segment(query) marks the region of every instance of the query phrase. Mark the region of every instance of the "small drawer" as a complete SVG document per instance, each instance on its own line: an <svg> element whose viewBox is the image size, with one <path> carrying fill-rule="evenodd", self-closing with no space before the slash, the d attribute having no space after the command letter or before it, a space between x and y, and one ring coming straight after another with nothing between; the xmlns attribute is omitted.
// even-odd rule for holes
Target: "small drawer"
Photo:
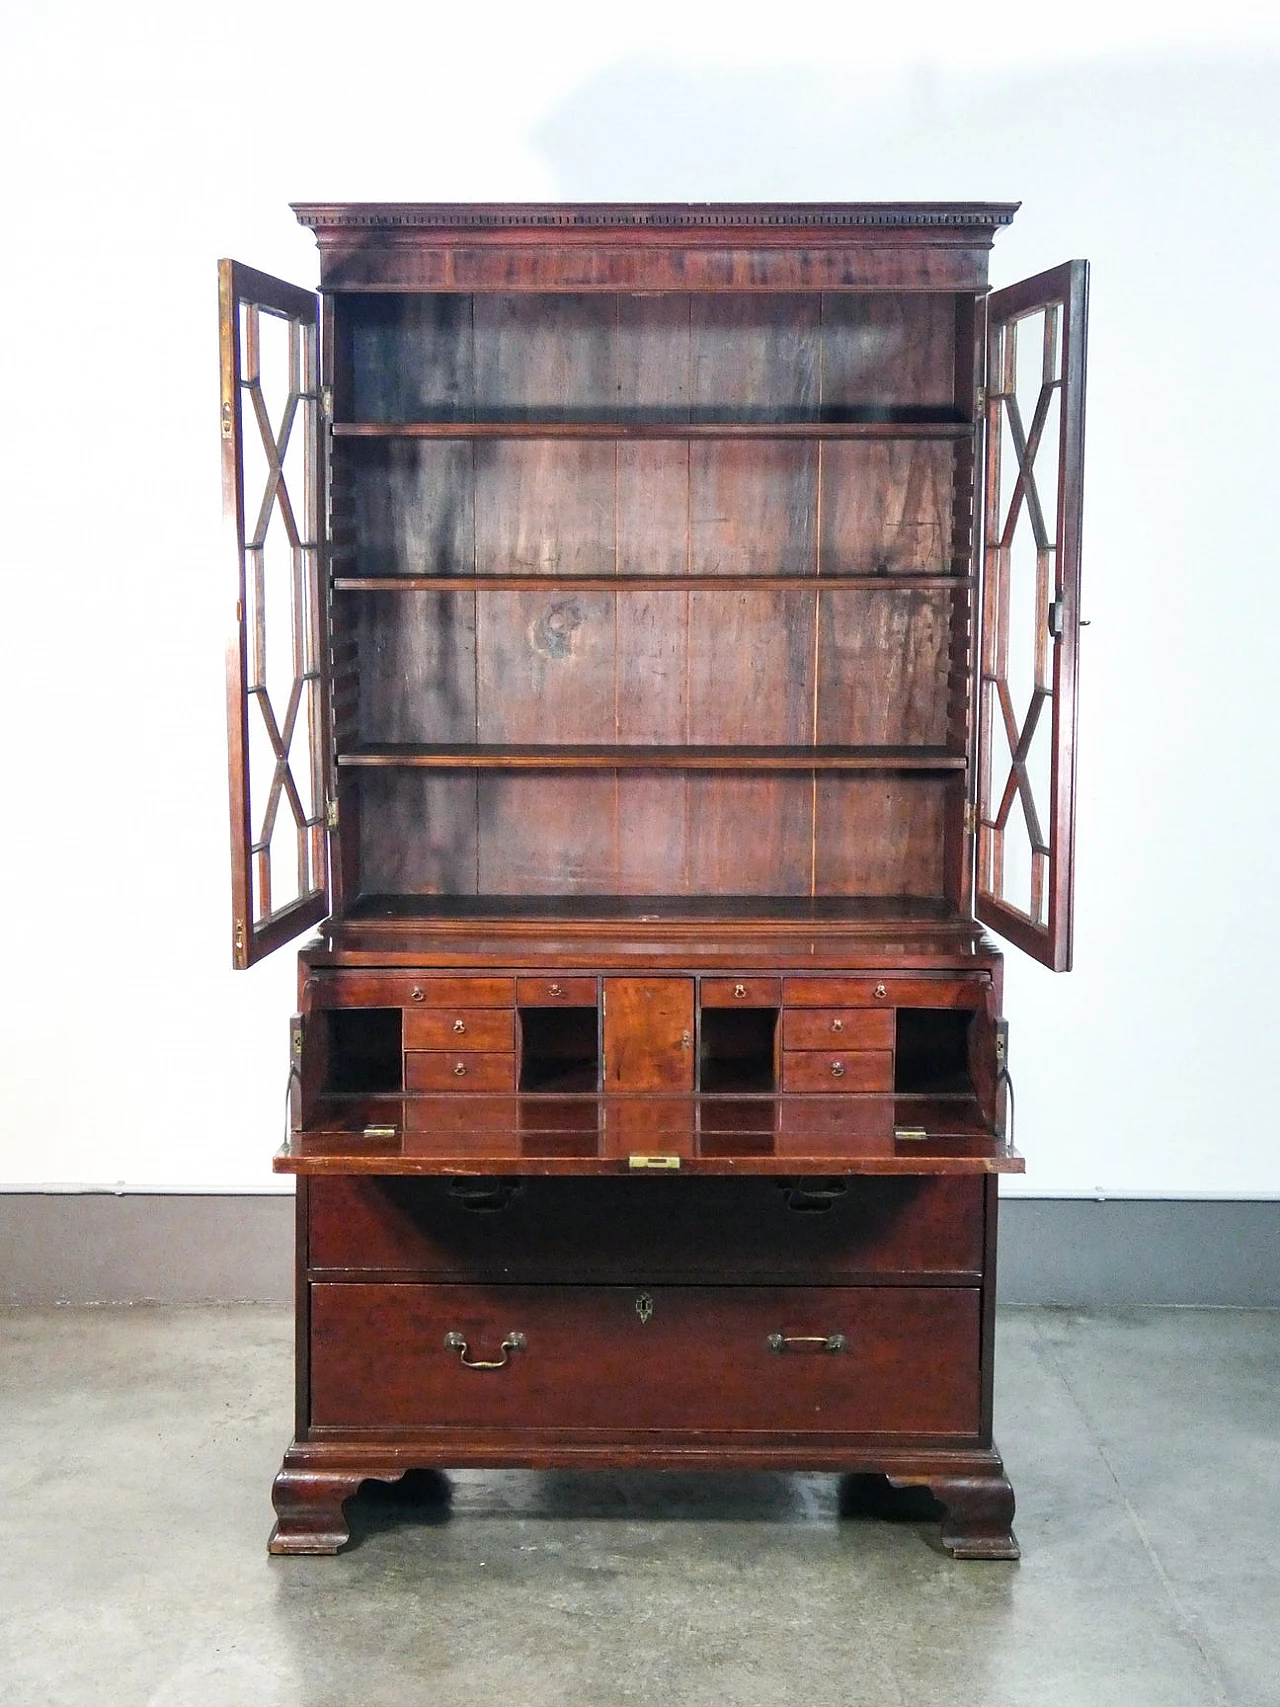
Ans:
<svg viewBox="0 0 1280 1707"><path fill-rule="evenodd" d="M893 1089L893 1056L891 1051L855 1051L851 1052L804 1051L784 1053L782 1059L782 1088L784 1092L887 1092Z"/></svg>
<svg viewBox="0 0 1280 1707"><path fill-rule="evenodd" d="M514 1011L501 1008L458 1009L422 1007L410 1009L405 1014L403 1024L405 1050L490 1051L514 1051Z"/></svg>
<svg viewBox="0 0 1280 1707"><path fill-rule="evenodd" d="M805 1009L783 1010L783 1047L787 1050L891 1050L894 1044L895 1023L893 1010L888 1008L855 1009Z"/></svg>
<svg viewBox="0 0 1280 1707"><path fill-rule="evenodd" d="M984 975L965 978L916 977L880 978L874 976L857 978L797 977L784 979L784 1002L787 1007L824 1008L857 1007L922 1007L945 1008L982 1006L989 981Z"/></svg>
<svg viewBox="0 0 1280 1707"><path fill-rule="evenodd" d="M464 978L426 974L400 974L354 971L320 975L316 979L315 1004L321 1008L365 1006L372 1007L512 1007L514 994L514 978Z"/></svg>
<svg viewBox="0 0 1280 1707"><path fill-rule="evenodd" d="M448 976L426 976L409 981L407 1001L411 1007L462 1008L471 1007L480 1008L509 1007L513 1005L514 983L513 978L464 978Z"/></svg>
<svg viewBox="0 0 1280 1707"><path fill-rule="evenodd" d="M513 1090L515 1084L514 1053L436 1053L407 1053L405 1057L405 1086L408 1091L500 1092Z"/></svg>
<svg viewBox="0 0 1280 1707"><path fill-rule="evenodd" d="M520 977L516 982L516 998L519 1006L597 1006L597 980L591 977L540 977Z"/></svg>
<svg viewBox="0 0 1280 1707"><path fill-rule="evenodd" d="M739 979L703 978L701 982L701 1002L704 1007L777 1007L781 1000L781 980L777 978L749 978Z"/></svg>

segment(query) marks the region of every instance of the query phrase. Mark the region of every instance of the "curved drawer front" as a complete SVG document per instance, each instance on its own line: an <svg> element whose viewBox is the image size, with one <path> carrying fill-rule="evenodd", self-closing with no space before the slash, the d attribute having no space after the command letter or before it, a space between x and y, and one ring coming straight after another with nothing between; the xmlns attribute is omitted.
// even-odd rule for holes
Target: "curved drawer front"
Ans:
<svg viewBox="0 0 1280 1707"><path fill-rule="evenodd" d="M318 1428L423 1428L771 1432L811 1435L893 1434L976 1437L980 1427L978 1289L924 1288L442 1286L348 1283L312 1287L312 1425Z"/></svg>

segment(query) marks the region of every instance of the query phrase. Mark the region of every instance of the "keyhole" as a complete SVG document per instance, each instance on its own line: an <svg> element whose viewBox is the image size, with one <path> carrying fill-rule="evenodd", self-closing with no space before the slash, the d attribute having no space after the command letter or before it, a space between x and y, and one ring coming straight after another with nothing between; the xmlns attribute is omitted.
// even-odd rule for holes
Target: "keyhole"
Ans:
<svg viewBox="0 0 1280 1707"><path fill-rule="evenodd" d="M646 1292L642 1292L638 1296L635 1303L635 1310L642 1324L648 1323L654 1311L654 1298Z"/></svg>

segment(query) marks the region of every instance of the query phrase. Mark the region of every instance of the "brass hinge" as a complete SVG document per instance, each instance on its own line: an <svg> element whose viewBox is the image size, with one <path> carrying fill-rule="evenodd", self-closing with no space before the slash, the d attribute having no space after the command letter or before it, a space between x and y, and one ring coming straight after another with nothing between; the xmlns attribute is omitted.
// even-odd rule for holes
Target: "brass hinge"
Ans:
<svg viewBox="0 0 1280 1707"><path fill-rule="evenodd" d="M333 414L333 387L325 385L320 389L320 405L322 416L326 419L331 419Z"/></svg>
<svg viewBox="0 0 1280 1707"><path fill-rule="evenodd" d="M222 402L221 413L221 436L225 439L230 439L233 435L233 406L230 400Z"/></svg>
<svg viewBox="0 0 1280 1707"><path fill-rule="evenodd" d="M237 919L234 923L234 946L237 954L243 953L245 944L245 928L244 921Z"/></svg>
<svg viewBox="0 0 1280 1707"><path fill-rule="evenodd" d="M988 391L986 386L978 386L976 394L976 404L978 415L985 415L988 407Z"/></svg>
<svg viewBox="0 0 1280 1707"><path fill-rule="evenodd" d="M1055 600L1048 607L1047 625L1049 634L1056 639L1062 636L1064 628L1064 606L1062 600Z"/></svg>
<svg viewBox="0 0 1280 1707"><path fill-rule="evenodd" d="M976 834L979 827L979 816L976 803L972 801L967 801L964 810L964 829L967 834Z"/></svg>
<svg viewBox="0 0 1280 1707"><path fill-rule="evenodd" d="M295 1058L300 1058L303 1050L303 1020L301 1015L291 1017L290 1023L290 1045L291 1055Z"/></svg>
<svg viewBox="0 0 1280 1707"><path fill-rule="evenodd" d="M325 819L327 830L337 830L339 823L339 802L335 799L331 799L326 804Z"/></svg>
<svg viewBox="0 0 1280 1707"><path fill-rule="evenodd" d="M668 1154L633 1154L628 1155L629 1166L632 1170L663 1171L679 1170L681 1163L680 1155Z"/></svg>

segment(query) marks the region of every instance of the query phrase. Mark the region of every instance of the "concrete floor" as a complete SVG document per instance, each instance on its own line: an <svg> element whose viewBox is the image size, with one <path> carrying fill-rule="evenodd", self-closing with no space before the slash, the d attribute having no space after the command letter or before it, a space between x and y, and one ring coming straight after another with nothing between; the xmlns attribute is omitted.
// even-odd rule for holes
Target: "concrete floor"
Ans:
<svg viewBox="0 0 1280 1707"><path fill-rule="evenodd" d="M268 1560L269 1485L290 1428L290 1320L277 1308L237 1307L9 1311L0 1315L0 1697L8 1707L503 1707L648 1707L951 1707L1266 1707L1280 1698L1280 1315L1274 1313L1009 1311L1001 1318L997 1409L1000 1442L1018 1494L1022 1564L955 1563L937 1551L935 1526L914 1517L840 1516L841 1486L834 1477L462 1474L397 1495L367 1492L354 1505L354 1545L336 1560Z"/></svg>

